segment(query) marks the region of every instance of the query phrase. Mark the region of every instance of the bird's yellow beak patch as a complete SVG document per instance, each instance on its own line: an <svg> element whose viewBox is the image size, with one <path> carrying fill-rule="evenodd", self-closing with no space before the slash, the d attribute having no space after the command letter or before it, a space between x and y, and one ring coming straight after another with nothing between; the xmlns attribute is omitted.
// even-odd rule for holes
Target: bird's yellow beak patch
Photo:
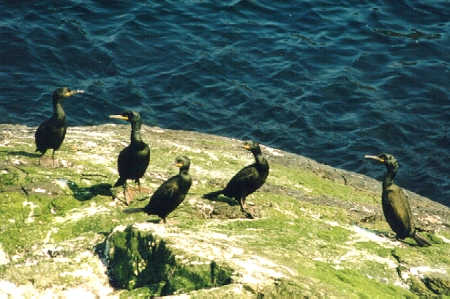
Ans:
<svg viewBox="0 0 450 299"><path fill-rule="evenodd" d="M109 118L118 119L119 119L123 120L128 121L128 117L127 116L117 115L109 115Z"/></svg>
<svg viewBox="0 0 450 299"><path fill-rule="evenodd" d="M175 164L177 168L178 167L179 168L183 166L183 163L179 162Z"/></svg>
<svg viewBox="0 0 450 299"><path fill-rule="evenodd" d="M384 163L385 161L385 160L377 156L371 155L365 155L364 158L372 159L377 161L381 163Z"/></svg>
<svg viewBox="0 0 450 299"><path fill-rule="evenodd" d="M64 93L64 97L69 97L76 94L80 93L84 93L84 90L70 90L72 91L68 91Z"/></svg>

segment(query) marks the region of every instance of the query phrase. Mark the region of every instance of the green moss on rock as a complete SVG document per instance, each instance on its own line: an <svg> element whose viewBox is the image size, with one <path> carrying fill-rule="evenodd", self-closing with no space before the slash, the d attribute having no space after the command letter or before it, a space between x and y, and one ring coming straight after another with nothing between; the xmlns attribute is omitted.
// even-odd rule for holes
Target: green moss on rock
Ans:
<svg viewBox="0 0 450 299"><path fill-rule="evenodd" d="M145 232L137 229L132 226L128 226L123 229L117 229L108 236L104 248L104 257L108 265L108 271L112 285L116 287L130 290L134 289L145 288L153 295L170 295L176 293L181 293L199 289L219 286L231 283L231 269L217 265L214 261L208 262L182 262L177 260L171 249L168 248L164 240L155 236L150 232Z"/></svg>
<svg viewBox="0 0 450 299"><path fill-rule="evenodd" d="M422 280L429 290L431 290L434 294L450 296L450 278L441 274L432 274L423 278Z"/></svg>

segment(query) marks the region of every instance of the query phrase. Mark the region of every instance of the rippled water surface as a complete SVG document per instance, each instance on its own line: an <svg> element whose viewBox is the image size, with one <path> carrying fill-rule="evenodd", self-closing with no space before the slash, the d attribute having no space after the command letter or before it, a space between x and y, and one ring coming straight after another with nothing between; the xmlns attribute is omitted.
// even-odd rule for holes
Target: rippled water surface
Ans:
<svg viewBox="0 0 450 299"><path fill-rule="evenodd" d="M389 152L396 156L401 166L397 180L397 184L450 206L450 191L449 118L450 10L448 0L420 1L305 1L208 1L88 1L67 1L3 1L0 7L0 122L38 125L51 111L51 92L58 86L85 89L87 93L67 100L64 106L71 125L89 125L109 122L107 115L129 109L140 110L147 124L176 129L195 130L240 138L252 138L267 145L304 155L334 166L381 178L385 168L364 160L362 155Z"/></svg>

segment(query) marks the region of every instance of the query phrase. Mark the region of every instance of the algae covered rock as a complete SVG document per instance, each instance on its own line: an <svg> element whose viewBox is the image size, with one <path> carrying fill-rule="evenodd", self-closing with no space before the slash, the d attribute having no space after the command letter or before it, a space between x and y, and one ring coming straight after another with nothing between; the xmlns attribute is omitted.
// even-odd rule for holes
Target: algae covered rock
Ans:
<svg viewBox="0 0 450 299"><path fill-rule="evenodd" d="M450 296L450 278L441 274L441 275L437 274L433 274L423 278L423 281L429 290L436 294Z"/></svg>
<svg viewBox="0 0 450 299"><path fill-rule="evenodd" d="M214 261L204 262L177 259L175 255L165 241L151 232L139 229L130 225L126 227L122 226L115 229L107 238L104 244L104 257L107 264L111 283L114 287L130 290L140 288L147 288L152 295L169 295L178 292L184 292L223 285L231 283L231 269L219 266Z"/></svg>

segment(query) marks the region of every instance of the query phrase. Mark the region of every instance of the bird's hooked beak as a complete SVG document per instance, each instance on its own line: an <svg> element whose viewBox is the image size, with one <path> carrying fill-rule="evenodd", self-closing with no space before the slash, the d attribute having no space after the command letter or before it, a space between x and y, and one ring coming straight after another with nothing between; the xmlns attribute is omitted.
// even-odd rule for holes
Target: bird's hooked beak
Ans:
<svg viewBox="0 0 450 299"><path fill-rule="evenodd" d="M375 160L381 163L384 163L385 161L385 160L377 156L373 155L365 155L364 158L371 159Z"/></svg>
<svg viewBox="0 0 450 299"><path fill-rule="evenodd" d="M76 94L83 93L86 91L82 90L69 90L71 91L67 91L64 95L65 97L69 97L74 95Z"/></svg>
<svg viewBox="0 0 450 299"><path fill-rule="evenodd" d="M251 149L251 146L248 144L244 144L243 147L244 149L249 150Z"/></svg>
<svg viewBox="0 0 450 299"><path fill-rule="evenodd" d="M176 165L176 167L180 168L184 165L183 164L182 162L178 162L174 165Z"/></svg>
<svg viewBox="0 0 450 299"><path fill-rule="evenodd" d="M128 121L128 117L127 116L119 115L109 115L109 118L119 119L123 120Z"/></svg>

